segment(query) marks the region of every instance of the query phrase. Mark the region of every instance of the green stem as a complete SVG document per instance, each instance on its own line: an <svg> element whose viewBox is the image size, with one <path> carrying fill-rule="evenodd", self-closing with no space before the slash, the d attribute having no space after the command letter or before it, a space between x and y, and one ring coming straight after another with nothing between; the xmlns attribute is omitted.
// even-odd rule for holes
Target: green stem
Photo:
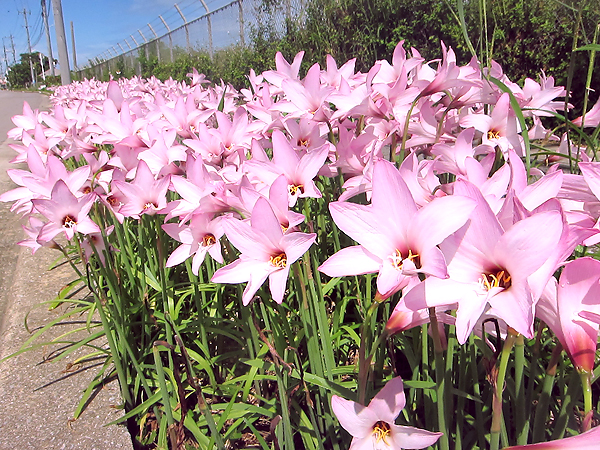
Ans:
<svg viewBox="0 0 600 450"><path fill-rule="evenodd" d="M481 398L481 394L478 374L476 352L475 337L471 334L469 337L469 343L468 347L469 351L469 362L474 395L479 399ZM480 450L486 448L486 441L484 433L484 420L481 402L475 402L475 422L478 438L479 446Z"/></svg>
<svg viewBox="0 0 600 450"><path fill-rule="evenodd" d="M553 352L547 368L544 380L542 392L539 399L534 420L533 433L533 443L545 441L546 419L548 415L548 407L551 396L551 392L554 385L554 380L559 357L563 347L558 343Z"/></svg>
<svg viewBox="0 0 600 450"><path fill-rule="evenodd" d="M509 360L517 335L513 330L510 330L504 344L501 355L500 364L498 370L493 397L492 412L491 437L490 450L498 450L500 442L500 435L502 431L503 411L502 394L503 394L505 378Z"/></svg>
<svg viewBox="0 0 600 450"><path fill-rule="evenodd" d="M366 396L366 390L370 366L370 362L367 356L368 338L370 335L370 325L372 316L379 306L379 302L373 302L367 311L361 329L361 341L359 351L359 366L358 383L359 403L363 405L365 404Z"/></svg>
<svg viewBox="0 0 600 450"><path fill-rule="evenodd" d="M156 342L153 348L153 353L158 380L163 404L168 426L168 432L172 448L177 448L177 439L173 425L175 423L172 412L170 398L166 382L165 375L157 343Z"/></svg>
<svg viewBox="0 0 600 450"><path fill-rule="evenodd" d="M436 378L436 392L437 402L436 400L438 423L438 431L443 433L438 442L440 450L449 450L450 446L448 429L446 423L446 396L445 387L446 381L443 348L439 331L437 318L435 312L435 308L429 308L430 325L433 337L434 349L434 355Z"/></svg>
<svg viewBox="0 0 600 450"><path fill-rule="evenodd" d="M588 431L591 427L591 415L593 412L592 396L591 379L591 372L581 370L579 373L582 385L583 390L584 402L584 418L582 422L582 427L581 432Z"/></svg>
<svg viewBox="0 0 600 450"><path fill-rule="evenodd" d="M524 339L523 335L519 334L516 341L515 348L515 415L517 430L517 445L525 445L527 442L529 431L529 422L525 417L525 394L524 375L523 377L525 363L524 344Z"/></svg>

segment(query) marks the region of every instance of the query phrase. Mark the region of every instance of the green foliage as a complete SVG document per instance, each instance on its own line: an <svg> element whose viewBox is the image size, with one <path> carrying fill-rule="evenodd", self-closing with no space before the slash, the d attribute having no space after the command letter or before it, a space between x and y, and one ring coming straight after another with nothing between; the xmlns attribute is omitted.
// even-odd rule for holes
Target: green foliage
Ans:
<svg viewBox="0 0 600 450"><path fill-rule="evenodd" d="M36 75L36 76L41 79L36 81L40 82L42 78L38 75L42 72L42 68L40 64L39 52L34 52L32 53L24 53L20 55L20 62L9 67L7 78L9 85L13 88L24 88L30 86L32 83L30 60L33 64L33 69ZM48 58L44 55L44 67L48 67Z"/></svg>
<svg viewBox="0 0 600 450"><path fill-rule="evenodd" d="M537 79L541 70L548 76L554 76L557 85L566 85L569 74L569 66L576 30L578 46L590 43L597 23L600 18L600 0L581 1L571 0L561 2L554 0L492 0L487 3L487 19L488 23L487 36L484 36L483 28L479 27L470 30L472 42L483 43L486 37L490 45L489 50L490 57L504 67L510 79L521 84L526 77ZM585 89L588 59L586 53L574 54L574 69L571 87L573 104L582 105ZM600 86L600 70L595 70L591 85ZM469 21L474 24L478 24L478 11L470 11ZM582 17L578 19L580 7Z"/></svg>

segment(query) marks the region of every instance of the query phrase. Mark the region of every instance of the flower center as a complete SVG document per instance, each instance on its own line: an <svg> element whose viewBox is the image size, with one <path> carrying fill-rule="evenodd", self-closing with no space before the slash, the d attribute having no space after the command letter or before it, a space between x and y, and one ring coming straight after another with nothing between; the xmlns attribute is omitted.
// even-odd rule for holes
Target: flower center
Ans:
<svg viewBox="0 0 600 450"><path fill-rule="evenodd" d="M507 271L503 270L499 270L494 273L485 273L481 275L479 282L481 287L486 291L499 287L499 288L508 289L511 285L511 276Z"/></svg>
<svg viewBox="0 0 600 450"><path fill-rule="evenodd" d="M156 202L146 202L143 207L143 209L144 211L149 210L155 210L158 208L158 204L154 203Z"/></svg>
<svg viewBox="0 0 600 450"><path fill-rule="evenodd" d="M207 247L215 244L216 243L216 239L214 235L212 234L207 234L203 237L202 241L202 245L203 247Z"/></svg>
<svg viewBox="0 0 600 450"><path fill-rule="evenodd" d="M421 266L420 262L420 258L418 254L413 254L411 249L408 250L408 255L405 259L400 251L401 250L396 249L394 254L390 257L393 265L399 270L402 270L403 266L403 260L407 259L413 262L416 268L419 269Z"/></svg>
<svg viewBox="0 0 600 450"><path fill-rule="evenodd" d="M289 185L288 187L289 193L293 196L298 195L298 191L301 194L305 193L304 192L304 186L302 185Z"/></svg>
<svg viewBox="0 0 600 450"><path fill-rule="evenodd" d="M272 266L279 268L285 268L287 264L287 257L285 253L279 253L281 254L275 256L271 256L269 261Z"/></svg>
<svg viewBox="0 0 600 450"><path fill-rule="evenodd" d="M70 229L76 226L77 224L77 220L74 216L70 215L68 215L64 217L63 222L63 226Z"/></svg>
<svg viewBox="0 0 600 450"><path fill-rule="evenodd" d="M487 136L489 140L494 139L499 139L500 137L500 132L495 130L489 130L487 134Z"/></svg>
<svg viewBox="0 0 600 450"><path fill-rule="evenodd" d="M373 427L373 435L376 439L376 443L383 441L384 444L388 446L390 445L387 439L391 433L391 429L390 425L386 422L382 421L377 421Z"/></svg>
<svg viewBox="0 0 600 450"><path fill-rule="evenodd" d="M121 205L121 202L113 195L109 195L106 199L110 206L115 207L117 207Z"/></svg>

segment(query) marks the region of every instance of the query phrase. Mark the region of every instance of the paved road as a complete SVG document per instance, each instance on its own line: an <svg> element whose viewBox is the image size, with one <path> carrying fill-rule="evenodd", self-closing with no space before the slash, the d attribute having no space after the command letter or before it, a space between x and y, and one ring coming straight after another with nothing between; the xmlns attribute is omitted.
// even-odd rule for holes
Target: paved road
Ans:
<svg viewBox="0 0 600 450"><path fill-rule="evenodd" d="M84 389L96 374L95 370L66 371L69 360L42 363L53 347L44 346L0 363L0 450L26 449L103 450L132 449L130 436L122 426L102 426L122 415L112 406L121 403L117 383L112 383L102 390L91 405L76 422L69 421ZM10 204L0 203L0 359L16 352L30 335L24 327L25 317L33 328L40 327L57 317L60 312L37 306L44 301L53 299L62 286L73 278L69 270L47 270L58 253L45 247L32 256L29 250L15 245L23 236L19 217L9 211ZM13 115L22 113L23 102L27 101L33 109L48 108L48 97L40 94L0 91L0 194L14 187L6 172L15 153L8 145L5 133L14 126L10 120ZM47 340L67 331L68 326L64 325L48 334Z"/></svg>

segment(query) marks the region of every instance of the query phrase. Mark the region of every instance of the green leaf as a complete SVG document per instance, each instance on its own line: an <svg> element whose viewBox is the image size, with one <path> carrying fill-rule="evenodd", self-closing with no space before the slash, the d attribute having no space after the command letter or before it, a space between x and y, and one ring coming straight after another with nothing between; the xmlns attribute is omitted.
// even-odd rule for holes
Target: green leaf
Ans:
<svg viewBox="0 0 600 450"><path fill-rule="evenodd" d="M588 44L573 50L576 51L588 51L586 50L595 51L600 51L600 44Z"/></svg>

